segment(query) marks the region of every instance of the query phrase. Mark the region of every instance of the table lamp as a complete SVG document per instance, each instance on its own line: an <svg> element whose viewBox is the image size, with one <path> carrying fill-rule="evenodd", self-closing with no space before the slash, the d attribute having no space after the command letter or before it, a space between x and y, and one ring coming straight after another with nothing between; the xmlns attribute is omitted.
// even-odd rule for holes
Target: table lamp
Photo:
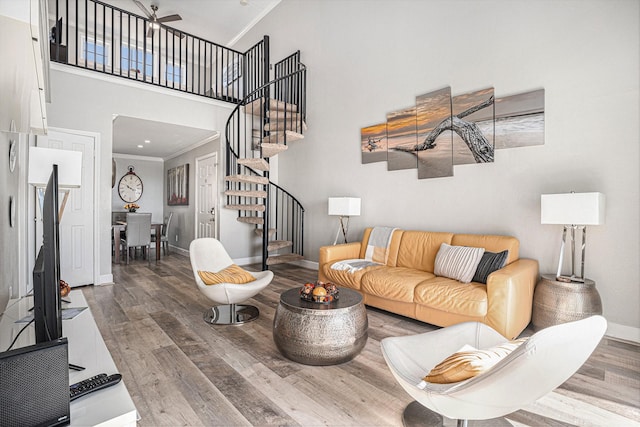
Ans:
<svg viewBox="0 0 640 427"><path fill-rule="evenodd" d="M586 239L586 225L604 225L605 209L605 195L599 192L581 193L572 192L563 194L541 194L541 224L560 224L564 226L562 236L562 240L556 277L557 281L570 282L579 282L584 283L584 270ZM571 233L571 276L563 276L561 272L565 248L566 236L569 229ZM580 276L575 275L575 254L576 230L582 230L581 254L581 261Z"/></svg>
<svg viewBox="0 0 640 427"><path fill-rule="evenodd" d="M352 216L360 216L361 198L345 197L330 197L328 200L328 215L335 216L339 216L339 227L333 244L336 245L341 231L344 239L344 243L347 243L347 238L349 219Z"/></svg>
<svg viewBox="0 0 640 427"><path fill-rule="evenodd" d="M71 188L78 188L81 186L82 168L82 152L76 151L38 147L33 146L29 148L29 158L28 183L35 186L38 192L38 198L41 202L44 195L44 191L49 179L54 164L58 165L58 188L65 194L58 213L58 219L61 220L68 197Z"/></svg>

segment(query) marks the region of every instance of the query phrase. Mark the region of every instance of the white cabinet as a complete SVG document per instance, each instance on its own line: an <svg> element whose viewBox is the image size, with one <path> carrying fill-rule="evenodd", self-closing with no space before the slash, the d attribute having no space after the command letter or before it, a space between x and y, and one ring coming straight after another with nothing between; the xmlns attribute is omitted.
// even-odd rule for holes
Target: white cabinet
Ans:
<svg viewBox="0 0 640 427"><path fill-rule="evenodd" d="M45 98L45 84L48 74L48 55L43 59L43 51L41 47L47 41L42 39L41 35L46 38L46 31L40 31L40 16L47 16L40 13L40 7L46 7L46 1L32 0L16 2L2 2L0 9L0 28L2 28L2 37L0 37L0 58L4 58L0 64L0 131L45 134L47 128Z"/></svg>

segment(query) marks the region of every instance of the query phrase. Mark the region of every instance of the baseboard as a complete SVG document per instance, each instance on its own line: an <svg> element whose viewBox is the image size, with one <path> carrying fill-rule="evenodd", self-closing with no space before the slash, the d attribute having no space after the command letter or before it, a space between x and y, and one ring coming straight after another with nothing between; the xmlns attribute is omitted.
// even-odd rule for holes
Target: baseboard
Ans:
<svg viewBox="0 0 640 427"><path fill-rule="evenodd" d="M640 328L633 327L610 322L608 324L606 335L609 337L633 342L640 343Z"/></svg>
<svg viewBox="0 0 640 427"><path fill-rule="evenodd" d="M260 263L262 262L262 257L260 256L253 256L255 257L237 258L233 259L233 260L236 265L244 265Z"/></svg>
<svg viewBox="0 0 640 427"><path fill-rule="evenodd" d="M102 275L99 277L99 281L98 285L103 285L114 284L113 279L113 274L105 274L107 275Z"/></svg>
<svg viewBox="0 0 640 427"><path fill-rule="evenodd" d="M176 252L188 257L189 255L189 250L187 249L185 249L171 245L169 245L169 248L170 252Z"/></svg>
<svg viewBox="0 0 640 427"><path fill-rule="evenodd" d="M290 263L298 266L310 269L315 270L317 271L319 267L318 262L311 261L307 260L301 260L297 261L294 261Z"/></svg>

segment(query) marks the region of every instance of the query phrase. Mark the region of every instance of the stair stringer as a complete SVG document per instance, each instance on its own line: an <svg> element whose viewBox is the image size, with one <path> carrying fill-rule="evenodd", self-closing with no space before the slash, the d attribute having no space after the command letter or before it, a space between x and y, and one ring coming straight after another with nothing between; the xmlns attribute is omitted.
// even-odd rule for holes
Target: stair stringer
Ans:
<svg viewBox="0 0 640 427"><path fill-rule="evenodd" d="M303 64L297 62L299 70L273 79L255 96L250 95L237 105L227 121L227 175L226 208L238 211L238 221L252 224L261 235L262 241L262 265L265 270L270 265L303 259L304 208L295 197L269 179L270 166L269 159L287 150L289 143L303 139L307 127L305 119L306 101L306 94L296 94L297 104L288 103L280 94L279 86L289 86L289 79L296 78L296 83L300 88L299 81L306 81L306 70ZM299 51L290 57L299 60ZM269 233L263 233L264 229L269 229ZM232 141L235 136L239 141Z"/></svg>

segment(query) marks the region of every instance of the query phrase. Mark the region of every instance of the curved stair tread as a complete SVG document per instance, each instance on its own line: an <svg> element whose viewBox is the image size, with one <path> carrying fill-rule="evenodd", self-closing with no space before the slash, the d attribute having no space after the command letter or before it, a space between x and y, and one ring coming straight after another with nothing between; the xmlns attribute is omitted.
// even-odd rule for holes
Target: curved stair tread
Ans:
<svg viewBox="0 0 640 427"><path fill-rule="evenodd" d="M269 163L265 160L261 158L245 158L237 160L238 164L245 166L255 171L259 170L260 171L269 171L270 169Z"/></svg>
<svg viewBox="0 0 640 427"><path fill-rule="evenodd" d="M273 121L264 125L264 131L280 131L284 130L299 131L299 130L306 131L307 129L306 123L303 121L301 125L300 122L296 121L284 120L276 120L278 121Z"/></svg>
<svg viewBox="0 0 640 427"><path fill-rule="evenodd" d="M223 195L230 196L246 197L261 198L265 198L267 197L267 193L266 191L262 191L254 190L256 191L240 190L226 190Z"/></svg>
<svg viewBox="0 0 640 427"><path fill-rule="evenodd" d="M268 265L272 265L291 262L294 261L302 260L305 258L301 255L295 254L282 254L284 255L279 255L269 256L266 261L267 266Z"/></svg>
<svg viewBox="0 0 640 427"><path fill-rule="evenodd" d="M274 240L268 242L267 250L270 251L292 246L293 242L292 241L284 240Z"/></svg>
<svg viewBox="0 0 640 427"><path fill-rule="evenodd" d="M264 223L264 219L260 217L248 216L246 217L238 217L235 219L239 222L254 224L260 225Z"/></svg>
<svg viewBox="0 0 640 427"><path fill-rule="evenodd" d="M288 149L288 145L281 144L261 143L262 155L263 158L267 158L272 157Z"/></svg>
<svg viewBox="0 0 640 427"><path fill-rule="evenodd" d="M230 205L225 205L224 208L233 210L246 211L264 212L266 207L262 204L228 204Z"/></svg>
<svg viewBox="0 0 640 427"><path fill-rule="evenodd" d="M260 131L258 131L258 135L253 137L253 141L255 149L258 149L260 143L264 144L267 143L278 144L291 142L304 139L304 135L301 133L295 132L291 130L287 130L283 132L281 131L273 131L270 135L264 136L260 140Z"/></svg>
<svg viewBox="0 0 640 427"><path fill-rule="evenodd" d="M224 180L230 182L240 182L265 185L269 183L269 179L265 177L261 176L249 175L232 175L224 177Z"/></svg>
<svg viewBox="0 0 640 427"><path fill-rule="evenodd" d="M298 108L297 105L274 99L270 97L269 102L269 110L283 111L296 112ZM263 108L263 98L259 98L245 105L245 110L248 114L261 116Z"/></svg>

